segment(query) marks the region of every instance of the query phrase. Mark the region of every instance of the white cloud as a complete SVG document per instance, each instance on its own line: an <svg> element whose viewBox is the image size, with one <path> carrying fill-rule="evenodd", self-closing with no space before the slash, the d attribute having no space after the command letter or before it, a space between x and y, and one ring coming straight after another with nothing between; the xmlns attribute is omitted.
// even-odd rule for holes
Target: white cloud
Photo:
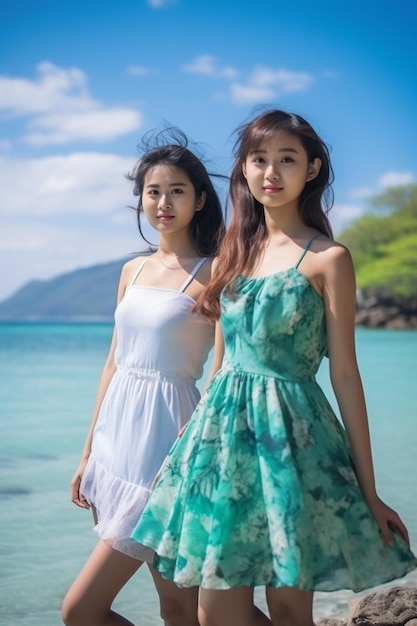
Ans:
<svg viewBox="0 0 417 626"><path fill-rule="evenodd" d="M135 203L130 182L125 179L124 175L133 168L134 160L112 154L91 153L74 153L64 156L52 156L39 159L11 159L0 156L1 213L7 215L29 217L49 215L59 217L82 213L103 215L118 211L123 211L125 206Z"/></svg>
<svg viewBox="0 0 417 626"><path fill-rule="evenodd" d="M272 100L275 96L275 92L271 88L254 85L248 85L246 86L238 84L233 84L230 89L230 95L233 101L240 104Z"/></svg>
<svg viewBox="0 0 417 626"><path fill-rule="evenodd" d="M197 73L207 75L214 75L215 71L214 66L214 57L207 55L201 55L190 63L183 66L183 71L191 73Z"/></svg>
<svg viewBox="0 0 417 626"><path fill-rule="evenodd" d="M350 190L349 195L351 198L361 200L361 199L365 199L374 194L375 192L375 188L369 187L360 187L362 188L357 188Z"/></svg>
<svg viewBox="0 0 417 626"><path fill-rule="evenodd" d="M40 233L36 234L32 228L22 232L22 229L18 225L16 221L12 226L8 225L4 225L4 231L3 236L0 240L0 254L5 253L20 253L26 251L36 251L42 249L43 239ZM12 237L11 234L14 230L14 234ZM18 228L18 236L16 232ZM36 228L36 225L32 225Z"/></svg>
<svg viewBox="0 0 417 626"><path fill-rule="evenodd" d="M360 204L335 204L332 208L329 214L329 218L334 232L336 235L349 225L353 221L361 216L364 211L364 207Z"/></svg>
<svg viewBox="0 0 417 626"><path fill-rule="evenodd" d="M134 65L127 67L127 73L134 76L145 76L157 73L158 72L154 69L143 66Z"/></svg>
<svg viewBox="0 0 417 626"><path fill-rule="evenodd" d="M30 279L46 279L77 268L124 257L145 247L137 229L135 212L128 207L136 205L137 199L132 192L132 183L125 178L125 174L132 170L136 160L109 153L105 154L91 152L32 159L12 159L0 155L0 191L1 195L0 266L7 267L7 272L0 273L0 300L5 298Z"/></svg>
<svg viewBox="0 0 417 626"><path fill-rule="evenodd" d="M253 85L266 86L275 85L281 93L287 93L300 91L304 91L313 84L314 79L312 75L306 72L295 72L282 69L275 70L264 67L256 67L250 80Z"/></svg>
<svg viewBox="0 0 417 626"><path fill-rule="evenodd" d="M43 62L36 66L38 77L33 81L21 78L11 78L0 76L0 109L9 113L14 116L49 112L57 110L86 110L98 108L98 103L92 99L87 90L87 78L84 72L77 68L71 68L67 70L58 67L49 62Z"/></svg>
<svg viewBox="0 0 417 626"><path fill-rule="evenodd" d="M233 101L240 104L270 100L277 100L283 95L289 93L306 91L314 82L314 77L310 74L306 72L295 72L284 69L272 69L260 66L254 69L246 84L241 84L235 83L231 85L230 94Z"/></svg>
<svg viewBox="0 0 417 626"><path fill-rule="evenodd" d="M331 213L336 213L342 217L344 221L349 221L358 217L363 213L363 207L359 204L349 204L343 203L345 204L337 204L332 208Z"/></svg>
<svg viewBox="0 0 417 626"><path fill-rule="evenodd" d="M372 196L378 194L391 187L395 187L415 182L416 178L414 174L410 172L398 172L390 171L383 174L378 178L373 186L353 189L349 192L350 197L357 199L367 199Z"/></svg>
<svg viewBox="0 0 417 626"><path fill-rule="evenodd" d="M130 219L118 224L109 220L105 216L98 216L93 220L81 221L79 215L63 223L57 223L48 218L32 220L2 220L2 232L0 236L0 266L10 268L0 275L0 301L5 299L30 280L46 280L69 271L127 257L145 247L140 237L133 212L129 214Z"/></svg>
<svg viewBox="0 0 417 626"><path fill-rule="evenodd" d="M415 182L415 176L410 172L397 172L391 171L383 174L376 180L373 186L351 189L348 194L355 202L351 204L339 204L334 206L330 213L330 217L335 233L348 226L351 222L360 217L369 210L369 198L382 193L390 187L394 187L409 183Z"/></svg>
<svg viewBox="0 0 417 626"><path fill-rule="evenodd" d="M384 174L378 179L377 183L380 188L386 188L399 186L415 182L415 176L410 172L397 172L391 171Z"/></svg>
<svg viewBox="0 0 417 626"><path fill-rule="evenodd" d="M1 152L5 152L9 150L11 147L11 141L9 140L0 140L0 150Z"/></svg>
<svg viewBox="0 0 417 626"><path fill-rule="evenodd" d="M182 66L182 70L188 73L195 73L213 77L218 77L233 78L238 75L238 71L234 68L230 66L226 67L218 67L214 56L207 54L196 57L191 63Z"/></svg>
<svg viewBox="0 0 417 626"><path fill-rule="evenodd" d="M90 141L103 141L115 139L119 136L136 130L142 124L142 117L140 113L131 109L121 108L115 108L73 113L56 113L34 118L28 126L36 131L30 132L23 137L24 142L38 146L49 144L64 144L79 140Z"/></svg>
<svg viewBox="0 0 417 626"><path fill-rule="evenodd" d="M240 74L238 70L231 66L221 67L214 56L207 54L197 56L193 61L182 67L183 71L213 78L223 78L230 79L228 99L237 104L245 104L255 102L276 100L285 94L297 92L303 92L308 90L317 78L310 73L291 71L284 68L275 69L262 66L255 67L245 80L236 80ZM217 92L214 97L218 100L224 100L224 94ZM327 78L335 77L329 72L324 72L319 76Z"/></svg>
<svg viewBox="0 0 417 626"><path fill-rule="evenodd" d="M123 107L106 107L92 98L88 91L88 81L84 72L78 68L62 69L49 62L43 62L37 66L38 77L33 80L0 76L0 110L6 115L14 117L22 116L29 117L29 131L22 140L35 145L66 143L73 141L101 141L115 138L121 135L138 130L142 124L142 114L134 109Z"/></svg>

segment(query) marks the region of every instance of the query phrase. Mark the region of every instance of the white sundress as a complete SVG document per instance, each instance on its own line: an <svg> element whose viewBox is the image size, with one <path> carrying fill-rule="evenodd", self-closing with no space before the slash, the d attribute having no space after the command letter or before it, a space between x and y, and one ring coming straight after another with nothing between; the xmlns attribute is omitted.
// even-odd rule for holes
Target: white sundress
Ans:
<svg viewBox="0 0 417 626"><path fill-rule="evenodd" d="M134 284L146 261L142 263L115 312L115 326L117 330L117 346L115 354L116 371L103 399L93 434L92 449L80 486L80 492L97 511L98 524L93 528L100 538L110 543L114 549L140 560L151 560L152 551L129 538L147 502L153 480L183 425L188 421L201 396L195 382L202 376L203 367L214 340L214 326L208 319L191 311L195 301L184 292L206 259L202 257L179 290L167 289Z"/></svg>

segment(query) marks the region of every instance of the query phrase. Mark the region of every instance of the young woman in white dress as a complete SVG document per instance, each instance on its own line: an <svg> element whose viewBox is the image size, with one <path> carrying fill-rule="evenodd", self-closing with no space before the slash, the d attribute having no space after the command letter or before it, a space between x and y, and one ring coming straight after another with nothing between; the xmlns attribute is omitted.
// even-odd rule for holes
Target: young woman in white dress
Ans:
<svg viewBox="0 0 417 626"><path fill-rule="evenodd" d="M147 501L154 477L180 430L189 419L200 397L196 382L202 376L203 367L214 340L214 325L209 319L191 310L210 278L212 258L224 233L224 223L220 202L204 164L187 148L187 139L178 132L173 142L146 150L128 178L134 182L134 194L140 196L137 211L140 232L142 214L159 235L159 247L151 256L139 256L127 262L122 269L119 286L113 338L100 380L95 407L79 465L71 482L71 499L78 507L93 510L99 542L65 597L62 608L62 619L67 626L130 625L130 621L114 612L111 605L119 591L146 560L152 560L152 552L129 539ZM198 589L180 589L173 583L164 579L148 563L160 600L161 616L166 626L197 626Z"/></svg>

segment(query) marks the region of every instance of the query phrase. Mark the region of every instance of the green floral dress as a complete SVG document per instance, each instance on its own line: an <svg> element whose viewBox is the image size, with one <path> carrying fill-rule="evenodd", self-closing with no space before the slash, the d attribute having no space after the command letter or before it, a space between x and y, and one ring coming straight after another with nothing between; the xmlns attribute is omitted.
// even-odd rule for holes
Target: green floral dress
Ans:
<svg viewBox="0 0 417 626"><path fill-rule="evenodd" d="M199 403L187 428L171 449L149 502L132 535L133 539L156 550L155 565L162 575L180 586L200 586L212 589L267 585L272 587L291 586L307 590L331 591L339 589L361 590L400 577L417 566L417 561L401 538L396 537L393 549L384 544L375 521L362 496L353 467L346 434L314 377L327 348L323 301L298 268L305 251L295 267L265 277L250 279L240 276L235 286L236 299L223 292L221 299L221 320L225 343L224 362Z"/></svg>

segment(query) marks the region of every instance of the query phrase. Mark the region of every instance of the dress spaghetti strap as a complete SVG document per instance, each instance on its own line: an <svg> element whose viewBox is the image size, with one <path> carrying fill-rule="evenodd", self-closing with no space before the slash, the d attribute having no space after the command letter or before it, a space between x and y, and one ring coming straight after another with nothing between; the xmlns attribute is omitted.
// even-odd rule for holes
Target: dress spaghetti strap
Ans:
<svg viewBox="0 0 417 626"><path fill-rule="evenodd" d="M202 257L197 263L190 274L182 285L179 289L178 291L182 294L192 281L200 268L204 263L207 259L207 257Z"/></svg>
<svg viewBox="0 0 417 626"><path fill-rule="evenodd" d="M307 245L302 253L295 266L295 267L297 270L304 257L306 253L307 253L311 246L312 242L320 236L321 236L321 233L320 233L316 235L307 243Z"/></svg>
<svg viewBox="0 0 417 626"><path fill-rule="evenodd" d="M130 284L130 286L133 286L143 268L147 260L146 258L145 258L140 265L133 279Z"/></svg>
<svg viewBox="0 0 417 626"><path fill-rule="evenodd" d="M195 266L192 271L178 290L180 293L184 292L186 288L187 288L194 278L197 272L207 259L207 257L204 257L199 260ZM130 286L133 286L138 277L142 270L147 260L146 257L140 265L133 279L130 284Z"/></svg>

